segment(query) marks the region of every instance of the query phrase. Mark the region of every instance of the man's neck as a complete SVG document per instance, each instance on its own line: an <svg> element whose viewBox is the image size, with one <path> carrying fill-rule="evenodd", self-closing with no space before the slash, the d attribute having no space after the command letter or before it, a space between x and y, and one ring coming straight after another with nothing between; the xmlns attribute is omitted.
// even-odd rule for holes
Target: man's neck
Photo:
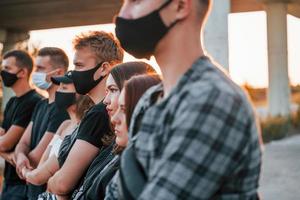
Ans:
<svg viewBox="0 0 300 200"><path fill-rule="evenodd" d="M200 33L201 32L197 33L193 30L188 32L190 30L187 30L180 32L177 31L176 34L172 33L162 40L155 53L155 57L157 62L160 67L162 73L163 79L164 94L164 98L168 96L173 88L174 88L181 77L190 69L192 65L199 57L204 55L200 38ZM194 31L194 36L192 33L191 35L192 31ZM187 37L187 32L190 34Z"/></svg>
<svg viewBox="0 0 300 200"><path fill-rule="evenodd" d="M32 90L32 89L29 84L28 81L24 81L26 80L18 82L12 87L12 89L17 97L21 97L22 96L31 90Z"/></svg>
<svg viewBox="0 0 300 200"><path fill-rule="evenodd" d="M105 90L103 89L106 81L106 78L104 79L94 88L88 93L88 95L92 100L95 104L98 104L99 103L104 99L105 95Z"/></svg>
<svg viewBox="0 0 300 200"><path fill-rule="evenodd" d="M48 99L49 104L54 102L55 100L55 93L57 89L57 86L54 86L52 83L52 85L47 91L49 96Z"/></svg>

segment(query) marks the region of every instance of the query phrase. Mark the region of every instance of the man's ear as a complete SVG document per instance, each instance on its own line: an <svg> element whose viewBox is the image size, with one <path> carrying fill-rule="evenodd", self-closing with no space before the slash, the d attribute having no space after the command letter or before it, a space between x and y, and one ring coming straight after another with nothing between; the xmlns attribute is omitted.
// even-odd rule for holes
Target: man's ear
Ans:
<svg viewBox="0 0 300 200"><path fill-rule="evenodd" d="M177 21L183 20L185 18L191 13L193 4L193 0L174 0L174 1L164 8L160 13L164 22L168 27Z"/></svg>
<svg viewBox="0 0 300 200"><path fill-rule="evenodd" d="M28 74L29 74L27 69L26 68L22 68L17 75L18 78L30 77L29 76Z"/></svg>
<svg viewBox="0 0 300 200"><path fill-rule="evenodd" d="M111 68L111 67L110 63L106 62L105 62L103 63L102 63L101 67L98 69L94 75L94 80L96 80L100 78L101 77L107 76L110 72Z"/></svg>
<svg viewBox="0 0 300 200"><path fill-rule="evenodd" d="M185 18L191 13L193 4L193 0L176 0L178 1L177 8L176 16L176 20L181 20Z"/></svg>
<svg viewBox="0 0 300 200"><path fill-rule="evenodd" d="M65 70L63 68L59 68L55 70L56 72L56 74L54 75L63 76L65 74Z"/></svg>

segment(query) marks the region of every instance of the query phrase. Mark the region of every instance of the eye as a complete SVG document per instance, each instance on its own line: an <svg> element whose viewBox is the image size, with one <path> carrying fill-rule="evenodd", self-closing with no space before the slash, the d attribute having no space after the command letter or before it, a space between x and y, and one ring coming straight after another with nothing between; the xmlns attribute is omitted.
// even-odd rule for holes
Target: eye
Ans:
<svg viewBox="0 0 300 200"><path fill-rule="evenodd" d="M119 90L115 88L111 88L109 89L111 93L115 93L119 91Z"/></svg>
<svg viewBox="0 0 300 200"><path fill-rule="evenodd" d="M125 106L121 106L120 109L124 114L126 111L126 110Z"/></svg>

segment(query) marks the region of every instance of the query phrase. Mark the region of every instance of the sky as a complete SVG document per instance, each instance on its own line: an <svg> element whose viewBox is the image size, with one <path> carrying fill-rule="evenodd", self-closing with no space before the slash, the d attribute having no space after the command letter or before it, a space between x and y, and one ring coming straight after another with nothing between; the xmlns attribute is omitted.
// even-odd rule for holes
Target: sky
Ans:
<svg viewBox="0 0 300 200"><path fill-rule="evenodd" d="M266 17L265 12L250 12L248 13L230 14L228 18L229 22L229 68L231 77L236 83L241 84L247 83L255 87L268 87L268 70L267 47L267 40ZM39 47L52 46L60 47L66 51L71 61L74 53L72 46L72 41L75 36L83 32L94 30L102 30L114 33L114 25L110 24L106 24L104 25L100 25L76 27L54 29L40 30L30 32L31 37L30 42L35 44ZM288 15L288 41L289 63L289 77L292 85L300 84L300 61L299 57L300 47L300 19ZM153 57L149 62L159 71L159 69ZM125 54L125 61L130 61L135 59L132 56Z"/></svg>

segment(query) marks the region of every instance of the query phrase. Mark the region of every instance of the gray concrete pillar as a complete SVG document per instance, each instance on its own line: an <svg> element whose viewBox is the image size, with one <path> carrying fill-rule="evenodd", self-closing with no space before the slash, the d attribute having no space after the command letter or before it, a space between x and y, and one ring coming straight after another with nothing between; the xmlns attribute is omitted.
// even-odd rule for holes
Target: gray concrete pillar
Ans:
<svg viewBox="0 0 300 200"><path fill-rule="evenodd" d="M284 2L274 1L275 2L270 1L265 4L267 15L267 25L268 47L268 54L269 76L268 102L269 108L269 114L274 117L275 116L288 116L290 113L290 96L291 96L289 79L288 74L288 56L287 33L287 3L283 1Z"/></svg>
<svg viewBox="0 0 300 200"><path fill-rule="evenodd" d="M207 51L215 60L217 62L222 65L225 69L229 71L229 53L228 30L228 16L230 12L231 4L231 0L214 0L213 3L212 11L208 19L204 33L204 43Z"/></svg>
<svg viewBox="0 0 300 200"><path fill-rule="evenodd" d="M24 41L28 39L29 39L29 33L26 31L8 31L2 30L2 39L4 40L0 41L2 44L3 42L3 48L2 52L4 53L15 48L17 43ZM14 93L11 89L6 87L2 84L2 90L3 94L2 101L2 107L1 105L2 112L5 108L6 104L10 98L14 95Z"/></svg>

